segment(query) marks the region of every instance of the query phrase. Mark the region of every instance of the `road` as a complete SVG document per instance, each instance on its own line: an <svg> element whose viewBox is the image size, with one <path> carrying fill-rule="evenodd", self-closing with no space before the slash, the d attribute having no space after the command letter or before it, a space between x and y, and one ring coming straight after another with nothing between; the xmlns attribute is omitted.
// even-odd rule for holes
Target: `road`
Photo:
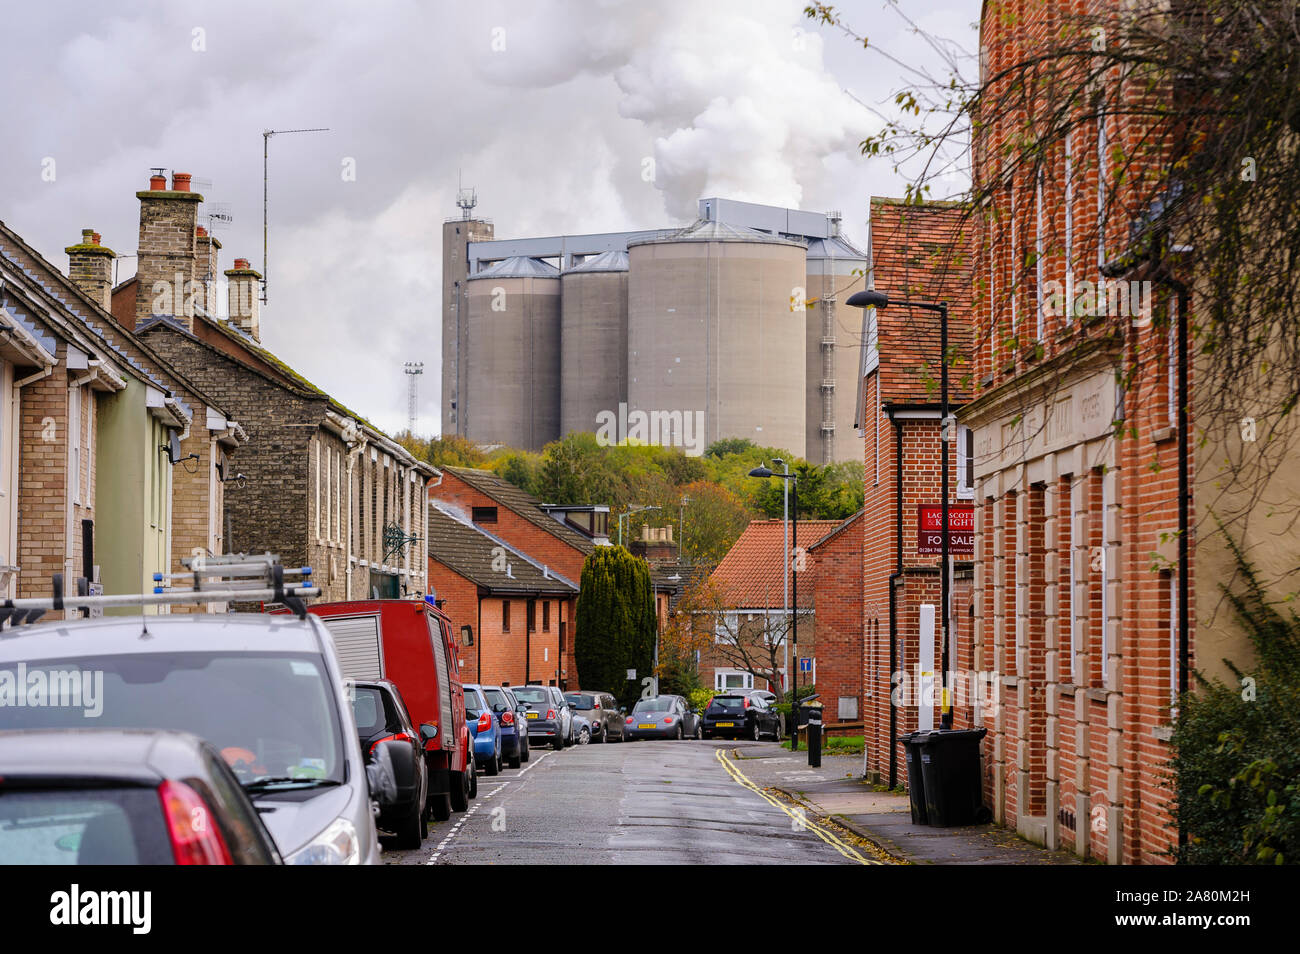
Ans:
<svg viewBox="0 0 1300 954"><path fill-rule="evenodd" d="M529 763L490 779L480 773L478 794L469 811L430 827L430 837L419 850L383 852L387 864L871 864L873 860L829 831L808 824L801 811L765 793L743 775L744 762L729 757L738 748L780 754L775 743L641 741L633 743L576 746L563 751L535 749Z"/></svg>

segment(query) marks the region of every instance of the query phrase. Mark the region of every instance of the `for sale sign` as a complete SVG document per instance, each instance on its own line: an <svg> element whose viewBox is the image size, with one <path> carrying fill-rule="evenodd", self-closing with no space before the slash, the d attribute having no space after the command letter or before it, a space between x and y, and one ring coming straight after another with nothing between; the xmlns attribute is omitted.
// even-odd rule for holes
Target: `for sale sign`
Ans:
<svg viewBox="0 0 1300 954"><path fill-rule="evenodd" d="M974 507L970 505L958 505L950 504L948 516L949 554L955 558L969 558L974 556ZM924 555L938 555L942 553L942 543L943 533L941 504L918 505L918 553Z"/></svg>

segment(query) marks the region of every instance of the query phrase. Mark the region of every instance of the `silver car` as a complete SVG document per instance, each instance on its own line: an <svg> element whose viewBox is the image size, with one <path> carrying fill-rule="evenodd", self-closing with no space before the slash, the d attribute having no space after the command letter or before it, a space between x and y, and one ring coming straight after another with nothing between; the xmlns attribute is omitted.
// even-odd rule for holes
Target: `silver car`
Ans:
<svg viewBox="0 0 1300 954"><path fill-rule="evenodd" d="M529 745L550 742L557 751L574 743L572 711L558 688L533 684L509 687L518 700L527 707L525 718L528 728Z"/></svg>
<svg viewBox="0 0 1300 954"><path fill-rule="evenodd" d="M317 617L198 613L149 616L113 616L8 629L0 640L0 681L7 675L14 685L40 681L59 690L46 695L43 704L5 705L2 716L6 729L69 728L75 727L175 729L189 732L209 741L231 767L276 842L287 864L375 864L380 860L372 803L372 786L383 803L395 796L390 768L401 746L381 742L370 767L365 764L331 638Z"/></svg>
<svg viewBox="0 0 1300 954"><path fill-rule="evenodd" d="M582 717L590 724L590 741L594 743L613 741L621 742L625 740L625 725L623 716L619 710L617 701L612 694L606 692L573 690L564 693L564 697L573 710L575 717Z"/></svg>

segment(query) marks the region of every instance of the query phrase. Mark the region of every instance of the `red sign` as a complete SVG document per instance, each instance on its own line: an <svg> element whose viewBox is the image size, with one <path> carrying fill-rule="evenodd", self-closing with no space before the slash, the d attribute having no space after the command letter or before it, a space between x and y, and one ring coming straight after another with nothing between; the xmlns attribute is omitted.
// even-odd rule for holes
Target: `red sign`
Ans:
<svg viewBox="0 0 1300 954"><path fill-rule="evenodd" d="M950 504L948 516L949 554L955 558L970 558L974 556L974 507L970 505L958 505ZM939 555L942 551L942 505L918 505L918 555Z"/></svg>

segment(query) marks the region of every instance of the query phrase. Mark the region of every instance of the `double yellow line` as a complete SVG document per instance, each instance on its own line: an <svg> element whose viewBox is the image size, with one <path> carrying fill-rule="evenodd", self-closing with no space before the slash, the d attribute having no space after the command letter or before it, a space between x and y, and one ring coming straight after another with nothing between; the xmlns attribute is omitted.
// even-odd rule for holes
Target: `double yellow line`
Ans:
<svg viewBox="0 0 1300 954"><path fill-rule="evenodd" d="M725 754L722 748L715 750L715 756L734 781L763 799L786 814L792 819L796 819L808 830L812 832L824 842L834 848L844 857L861 864L881 864L881 862L864 856L853 847L842 840L832 832L822 827L806 816L806 810L799 814L783 802L770 795L742 773Z"/></svg>

